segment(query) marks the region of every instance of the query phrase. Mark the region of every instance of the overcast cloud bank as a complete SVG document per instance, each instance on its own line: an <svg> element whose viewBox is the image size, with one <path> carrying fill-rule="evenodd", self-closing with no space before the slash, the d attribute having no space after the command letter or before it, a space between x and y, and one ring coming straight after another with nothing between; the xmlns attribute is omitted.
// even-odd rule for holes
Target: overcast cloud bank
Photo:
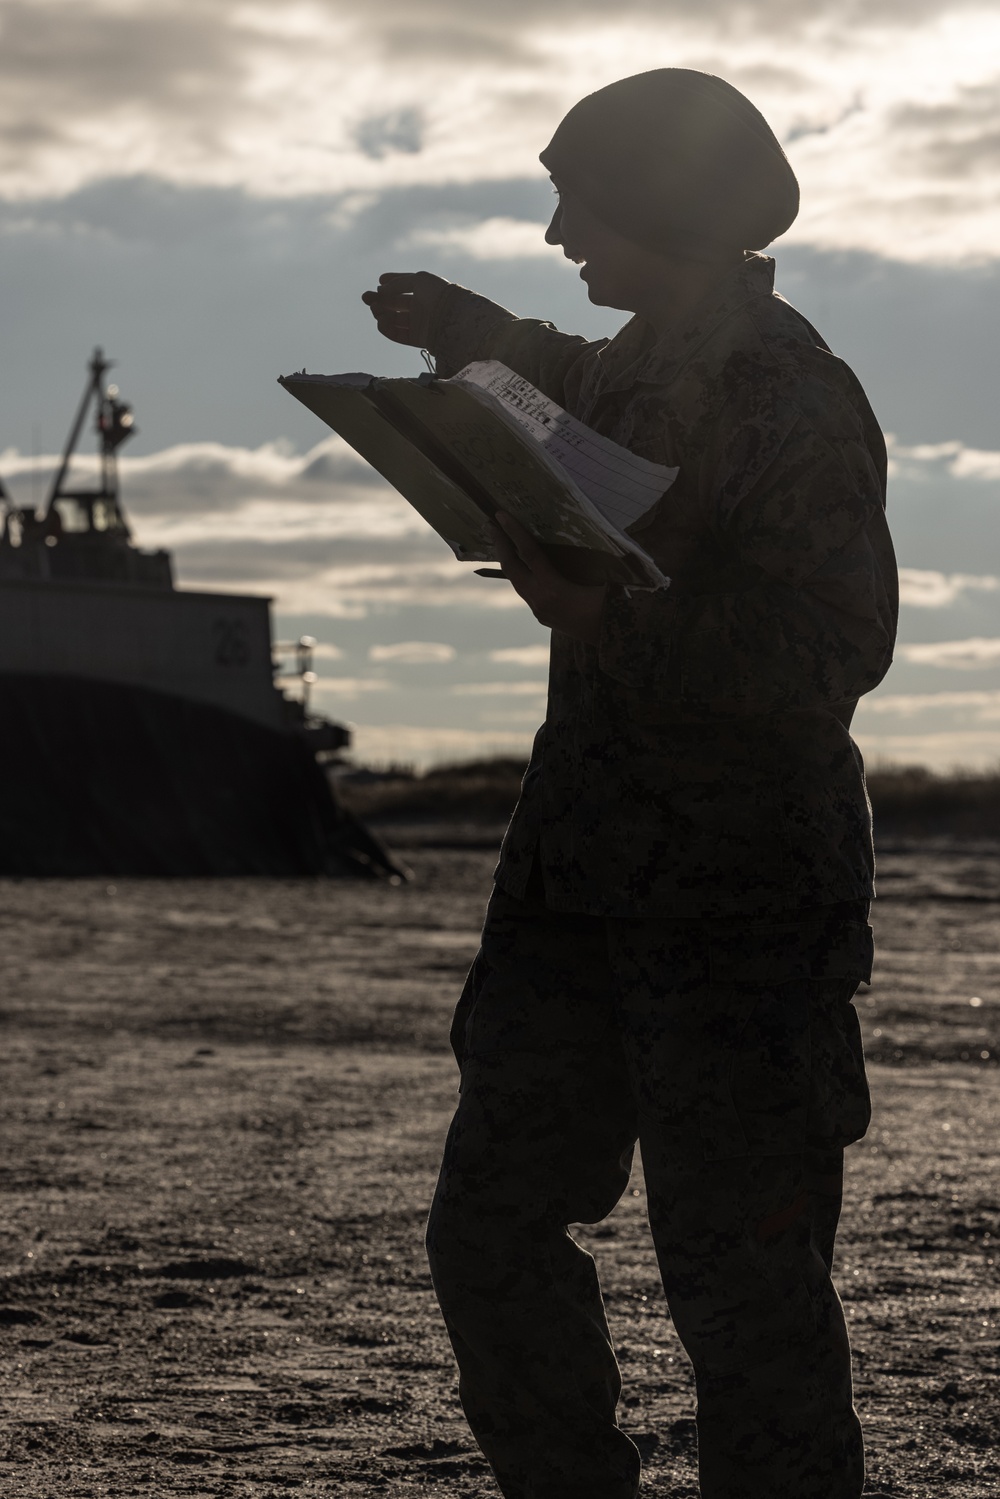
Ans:
<svg viewBox="0 0 1000 1499"><path fill-rule="evenodd" d="M273 589L284 612L356 613L368 599L385 604L407 601L434 604L479 600L485 608L510 607L509 590L486 589L459 564L414 510L339 438L333 435L298 455L286 444L267 443L254 450L215 443L181 444L154 454L121 459L123 490L140 544L176 552L183 577L193 585ZM905 508L908 482L918 489L943 471L968 494L988 485L994 525L1000 511L1000 453L969 449L957 442L891 450L898 455L893 500L901 557L905 558ZM944 610L968 594L995 594L1000 588L998 576L901 566L901 601L918 609ZM51 455L31 457L11 448L0 454L0 475L18 503L41 503L57 461ZM96 471L94 459L78 459L80 478Z"/></svg>
<svg viewBox="0 0 1000 1499"><path fill-rule="evenodd" d="M459 563L415 511L339 438L332 435L301 455L285 444L267 443L254 450L215 443L181 444L154 454L121 458L122 487L139 542L146 547L164 547L176 553L182 575L191 585L273 590L284 613L356 614L367 603L419 602L438 607L461 600L489 608L513 607L509 590L486 587ZM908 482L919 490L941 470L966 493L988 492L995 524L1000 515L1000 452L973 450L952 442L899 450L893 498L901 558L905 558L905 507ZM1000 592L998 575L903 567L900 573L902 602L922 610L945 610L966 595ZM39 503L47 489L56 460L51 456L30 457L11 448L0 454L0 475L18 503ZM80 478L96 471L92 457L78 459Z"/></svg>
<svg viewBox="0 0 1000 1499"><path fill-rule="evenodd" d="M176 183L245 187L256 193L292 196L336 189L376 194L393 185L480 181L538 174L537 153L573 100L618 76L658 65L691 66L723 74L752 97L775 126L804 185L804 209L791 241L840 248L863 248L910 259L971 260L994 257L1000 223L1000 152L995 125L1000 72L1000 18L991 4L920 0L829 0L819 8L775 0L748 9L734 0L684 0L665 11L651 0L624 0L611 14L600 0L518 0L499 9L480 0L455 0L414 8L380 0L361 9L342 0L276 7L233 0L7 0L0 12L0 193L12 199L64 194L108 173L150 173Z"/></svg>

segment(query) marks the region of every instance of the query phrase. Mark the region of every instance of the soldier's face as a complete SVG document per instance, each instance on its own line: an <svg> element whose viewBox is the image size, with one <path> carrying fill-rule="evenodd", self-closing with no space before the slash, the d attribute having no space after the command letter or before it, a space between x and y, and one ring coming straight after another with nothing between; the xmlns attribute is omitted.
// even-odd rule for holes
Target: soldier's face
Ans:
<svg viewBox="0 0 1000 1499"><path fill-rule="evenodd" d="M581 267L580 276L587 286L590 300L595 304L633 312L641 312L672 277L671 262L623 237L596 217L579 198L556 183L559 201L545 236L546 243L563 246L565 256Z"/></svg>

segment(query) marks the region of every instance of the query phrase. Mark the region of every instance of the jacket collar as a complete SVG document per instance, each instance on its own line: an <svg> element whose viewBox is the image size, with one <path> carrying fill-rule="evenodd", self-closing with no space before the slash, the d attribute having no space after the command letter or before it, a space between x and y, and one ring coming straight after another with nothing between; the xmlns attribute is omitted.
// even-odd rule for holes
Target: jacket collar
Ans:
<svg viewBox="0 0 1000 1499"><path fill-rule="evenodd" d="M604 376L601 389L607 392L626 389L637 383L667 385L721 326L749 302L773 294L775 266L772 258L753 252L716 288L712 296L691 312L690 316L655 339L648 324L637 315L597 354Z"/></svg>

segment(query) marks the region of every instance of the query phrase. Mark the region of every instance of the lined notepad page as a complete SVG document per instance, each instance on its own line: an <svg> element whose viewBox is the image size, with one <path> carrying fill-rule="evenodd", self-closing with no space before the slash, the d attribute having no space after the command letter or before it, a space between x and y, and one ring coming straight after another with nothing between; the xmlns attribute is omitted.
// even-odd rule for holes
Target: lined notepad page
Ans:
<svg viewBox="0 0 1000 1499"><path fill-rule="evenodd" d="M679 471L641 458L589 428L546 397L528 381L497 361L473 362L454 377L455 382L479 388L495 398L526 431L555 458L608 521L622 532L643 516L673 483Z"/></svg>

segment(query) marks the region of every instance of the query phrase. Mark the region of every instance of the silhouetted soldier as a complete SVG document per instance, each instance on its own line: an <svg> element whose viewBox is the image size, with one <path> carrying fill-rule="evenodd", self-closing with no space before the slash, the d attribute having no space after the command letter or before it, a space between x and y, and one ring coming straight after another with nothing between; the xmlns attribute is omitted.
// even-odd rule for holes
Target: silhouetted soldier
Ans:
<svg viewBox="0 0 1000 1499"><path fill-rule="evenodd" d="M753 252L787 229L798 209L798 184L758 110L721 79L669 68L622 80L581 101L542 154L560 197L546 238L578 263L593 302L637 314L611 341L585 342L424 273L385 276L366 298L386 336L431 349L444 376L477 358L503 361L599 432L681 472L639 537L672 582L655 593L567 582L519 525L505 519L498 552L514 587L553 634L548 711L503 848L481 944L452 1029L463 1082L427 1235L434 1281L460 1367L464 1410L507 1499L633 1499L639 1455L614 1418L621 1385L593 1262L566 1229L607 1216L627 1185L635 1139L641 1142L653 1238L672 1319L697 1373L700 1480L705 1499L856 1499L864 1484L843 1311L830 1277L845 1145L866 1132L869 1104L853 993L871 974L872 835L860 756L847 731L855 703L888 669L895 626L895 566L884 518L885 447L860 383L799 314L773 293L773 261Z"/></svg>

